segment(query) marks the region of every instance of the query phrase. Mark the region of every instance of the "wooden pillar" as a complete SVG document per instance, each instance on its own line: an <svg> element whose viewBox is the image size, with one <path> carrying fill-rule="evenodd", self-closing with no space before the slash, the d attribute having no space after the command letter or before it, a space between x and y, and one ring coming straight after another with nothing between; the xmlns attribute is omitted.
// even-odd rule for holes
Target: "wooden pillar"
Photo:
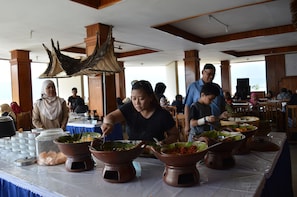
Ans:
<svg viewBox="0 0 297 197"><path fill-rule="evenodd" d="M123 69L120 73L116 73L115 75L116 91L116 97L120 97L122 99L126 98L126 93L125 78L124 63L122 62L118 62L118 63Z"/></svg>
<svg viewBox="0 0 297 197"><path fill-rule="evenodd" d="M21 50L14 50L12 51L11 52L11 58L10 62L11 66L11 72L12 94L12 101L14 101L18 103L21 107L23 111L31 111L33 107L32 98L32 90L31 73L31 69L30 67L31 61L29 58L29 51Z"/></svg>
<svg viewBox="0 0 297 197"><path fill-rule="evenodd" d="M104 96L105 96L106 100L106 113L109 113L117 108L116 101L115 74L110 75L106 75L105 82L101 73L97 76L88 78L89 86L89 110L97 110L99 116L104 116ZM96 45L97 33L99 34L99 46L103 44L106 40L110 29L110 26L102 24L95 24L86 26L87 38L85 39L86 47L86 52L89 56L93 51ZM104 93L104 82L106 89L106 96Z"/></svg>
<svg viewBox="0 0 297 197"><path fill-rule="evenodd" d="M230 61L228 60L223 60L225 61L221 61L221 77L222 87L223 91L226 91L231 92L231 85L230 68Z"/></svg>
<svg viewBox="0 0 297 197"><path fill-rule="evenodd" d="M191 50L189 51L185 51L185 56L184 60L185 68L185 80L186 88L187 90L189 86L192 82L197 81L200 77L200 66L199 51L197 50Z"/></svg>
<svg viewBox="0 0 297 197"><path fill-rule="evenodd" d="M265 56L266 66L266 76L267 90L272 90L274 94L277 94L280 90L283 87L279 87L279 84L282 78L286 76L285 69L285 55L283 54L279 54L281 55L277 55Z"/></svg>

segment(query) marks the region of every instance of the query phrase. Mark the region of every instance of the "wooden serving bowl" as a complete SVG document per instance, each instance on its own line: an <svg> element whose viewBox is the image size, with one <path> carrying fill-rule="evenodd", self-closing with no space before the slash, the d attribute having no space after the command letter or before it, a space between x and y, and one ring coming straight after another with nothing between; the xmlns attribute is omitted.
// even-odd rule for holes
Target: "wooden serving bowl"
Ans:
<svg viewBox="0 0 297 197"><path fill-rule="evenodd" d="M213 138L210 137L205 134L206 136L195 137L194 140L206 142L209 146L207 154L205 156L204 160L207 167L214 169L219 169L221 170L230 168L234 166L235 164L235 160L234 155L245 139L245 136L239 132L229 132L231 134L237 135L236 139L232 139L232 140L227 138L223 139ZM212 131L215 132L219 132L217 131ZM223 133L229 133L225 132Z"/></svg>
<svg viewBox="0 0 297 197"><path fill-rule="evenodd" d="M94 165L94 162L91 157L91 153L89 150L89 146L92 142L71 143L64 143L57 141L59 140L54 140L54 142L58 147L61 152L67 157L65 164L67 171L76 172L86 171L89 170L93 169Z"/></svg>
<svg viewBox="0 0 297 197"><path fill-rule="evenodd" d="M186 146L190 144L187 142L178 142L162 147L151 147L154 155L161 161L165 163L165 167L163 175L163 181L169 185L177 187L186 187L195 185L199 183L200 177L199 172L196 166L197 162L203 159L203 158L207 152L207 144L203 142L192 142L191 144L197 147L197 152L187 154L183 154L169 153L166 150L170 149L170 146Z"/></svg>
<svg viewBox="0 0 297 197"><path fill-rule="evenodd" d="M136 173L135 169L132 163L132 161L140 155L145 147L145 143L142 141L134 141L126 140L112 141L104 142L99 139L93 141L90 148L91 152L94 156L96 158L104 163L103 173L103 177L106 181L114 183L118 183L127 182L131 180L135 177ZM121 143L131 146L127 149L119 150L117 145Z"/></svg>

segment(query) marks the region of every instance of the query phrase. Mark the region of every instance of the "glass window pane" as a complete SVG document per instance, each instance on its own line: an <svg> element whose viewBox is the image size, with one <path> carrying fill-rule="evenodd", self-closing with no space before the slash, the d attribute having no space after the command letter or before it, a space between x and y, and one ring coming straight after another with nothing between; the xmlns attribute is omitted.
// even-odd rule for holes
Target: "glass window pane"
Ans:
<svg viewBox="0 0 297 197"><path fill-rule="evenodd" d="M8 60L0 60L0 64L1 72L2 73L0 79L0 88L2 93L0 95L0 104L6 103L10 104L12 101L11 81L11 75L10 64Z"/></svg>
<svg viewBox="0 0 297 197"><path fill-rule="evenodd" d="M230 68L231 78L231 94L234 95L236 91L237 82L237 78L249 78L250 91L265 91L265 93L267 89L266 84L266 70L265 61L259 61L255 62L237 63L232 63Z"/></svg>

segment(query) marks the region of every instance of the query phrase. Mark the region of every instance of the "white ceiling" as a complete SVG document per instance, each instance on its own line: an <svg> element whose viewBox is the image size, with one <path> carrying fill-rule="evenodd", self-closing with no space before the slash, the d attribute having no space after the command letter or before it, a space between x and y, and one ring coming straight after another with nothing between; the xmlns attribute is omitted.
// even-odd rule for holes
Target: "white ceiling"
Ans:
<svg viewBox="0 0 297 197"><path fill-rule="evenodd" d="M118 60L123 61L125 66L156 65L166 65L173 61L182 61L184 57L184 51L197 49L202 62L220 63L221 60L229 60L234 63L249 60L264 60L264 55L248 56L239 58L222 52L231 50L238 51L246 51L297 45L297 32L286 33L269 36L262 36L203 45L159 30L152 27L164 24L171 24L192 34L205 38L219 36L248 31L291 24L290 0L277 0L259 4L265 0L153 0L124 0L111 6L98 10L67 0L0 0L1 5L0 10L0 59L10 59L10 50L29 50L31 61L45 62L49 61L46 51L42 48L42 43L50 47L50 40L59 41L61 49L74 46L79 47L84 47L84 40L86 36L85 26L100 23L113 26L113 36L115 40L115 48L120 46L123 50L115 49L119 53L127 51L146 48L155 50L160 52L123 58ZM220 23L209 17L211 13ZM79 54L64 53L76 57ZM259 3L255 5L247 6L244 5Z"/></svg>

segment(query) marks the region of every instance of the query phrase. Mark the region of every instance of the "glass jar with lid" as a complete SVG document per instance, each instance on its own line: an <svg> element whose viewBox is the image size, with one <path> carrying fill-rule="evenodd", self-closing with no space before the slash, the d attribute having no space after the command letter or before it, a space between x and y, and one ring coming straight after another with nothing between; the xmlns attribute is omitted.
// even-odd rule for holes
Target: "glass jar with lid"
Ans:
<svg viewBox="0 0 297 197"><path fill-rule="evenodd" d="M58 147L54 142L54 140L61 136L66 135L66 134L62 129L58 128L54 129L49 129L41 131L39 135L35 138L36 143L36 147L37 163L40 165L57 165L65 162L66 160L66 156L61 152L60 151Z"/></svg>

